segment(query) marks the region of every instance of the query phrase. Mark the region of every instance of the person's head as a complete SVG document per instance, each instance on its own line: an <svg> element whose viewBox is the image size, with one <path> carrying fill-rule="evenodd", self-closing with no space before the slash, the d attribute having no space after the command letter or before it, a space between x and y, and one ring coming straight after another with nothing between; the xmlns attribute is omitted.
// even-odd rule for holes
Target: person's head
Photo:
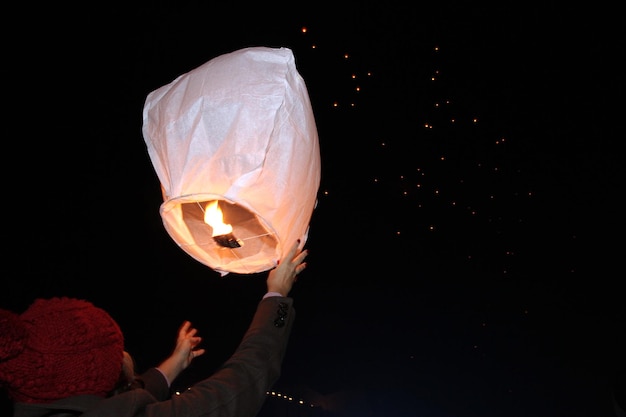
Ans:
<svg viewBox="0 0 626 417"><path fill-rule="evenodd" d="M104 397L116 388L123 370L124 350L124 338L119 326L109 314L88 301L64 297L35 300L26 311L19 315L8 310L0 309L0 387L5 388L13 401L29 403L48 403L64 398L77 395L94 395Z"/></svg>
<svg viewBox="0 0 626 417"><path fill-rule="evenodd" d="M119 394L142 386L141 382L137 381L135 369L136 367L135 362L131 355L128 352L124 351L123 356L122 370L119 377L118 381L113 391L110 392L111 395Z"/></svg>

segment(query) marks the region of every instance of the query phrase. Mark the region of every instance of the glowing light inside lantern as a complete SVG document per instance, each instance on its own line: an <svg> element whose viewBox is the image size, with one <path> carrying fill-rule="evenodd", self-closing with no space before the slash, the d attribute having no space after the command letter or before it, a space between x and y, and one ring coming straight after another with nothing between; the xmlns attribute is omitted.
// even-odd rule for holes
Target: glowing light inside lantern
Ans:
<svg viewBox="0 0 626 417"><path fill-rule="evenodd" d="M205 208L204 219L205 222L213 228L212 237L223 235L231 233L233 229L230 224L225 224L223 220L223 214L221 209L219 208L217 199L208 203Z"/></svg>
<svg viewBox="0 0 626 417"><path fill-rule="evenodd" d="M213 228L212 236L215 242L219 245L225 248L239 248L243 246L243 242L237 238L231 233L233 229L231 225L224 223L222 210L218 207L218 201L214 200L206 205L204 215L204 221Z"/></svg>

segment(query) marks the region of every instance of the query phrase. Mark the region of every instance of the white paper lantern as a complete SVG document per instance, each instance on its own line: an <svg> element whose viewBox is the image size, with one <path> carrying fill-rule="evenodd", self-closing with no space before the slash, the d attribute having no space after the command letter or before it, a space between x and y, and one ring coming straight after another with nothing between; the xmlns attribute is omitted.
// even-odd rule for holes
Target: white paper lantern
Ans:
<svg viewBox="0 0 626 417"><path fill-rule="evenodd" d="M320 156L317 130L306 86L296 67L292 51L286 48L251 47L220 55L149 94L144 105L142 130L148 153L162 187L163 197L160 213L166 231L181 248L198 261L225 275L230 272L247 274L265 271L273 268L286 250L300 238L302 247L307 239L311 217L316 204L320 180ZM206 219L212 212L233 230L228 233Z"/></svg>

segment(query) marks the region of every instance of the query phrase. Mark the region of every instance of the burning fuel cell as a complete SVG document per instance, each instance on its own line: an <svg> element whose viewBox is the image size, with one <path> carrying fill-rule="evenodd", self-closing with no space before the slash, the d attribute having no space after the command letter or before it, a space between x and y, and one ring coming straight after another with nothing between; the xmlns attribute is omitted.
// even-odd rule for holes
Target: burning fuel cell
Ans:
<svg viewBox="0 0 626 417"><path fill-rule="evenodd" d="M224 214L220 208L217 199L209 202L204 210L204 222L210 226L213 230L211 235L217 244L226 248L239 248L243 246L243 242L235 237L233 234L233 226L224 222Z"/></svg>
<svg viewBox="0 0 626 417"><path fill-rule="evenodd" d="M243 246L243 242L235 237L232 233L228 233L228 234L213 236L214 241L223 247L228 248L239 248Z"/></svg>
<svg viewBox="0 0 626 417"><path fill-rule="evenodd" d="M204 213L204 221L213 228L212 236L215 242L219 245L226 248L239 248L243 246L243 242L235 237L232 233L232 225L224 223L223 213L218 204L217 199L208 203L207 204Z"/></svg>

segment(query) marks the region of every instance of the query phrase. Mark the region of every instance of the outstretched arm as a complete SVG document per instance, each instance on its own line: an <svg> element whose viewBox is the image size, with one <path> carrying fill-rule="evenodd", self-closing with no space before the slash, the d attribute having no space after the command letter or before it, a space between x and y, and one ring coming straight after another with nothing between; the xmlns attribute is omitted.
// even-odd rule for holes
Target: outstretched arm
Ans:
<svg viewBox="0 0 626 417"><path fill-rule="evenodd" d="M267 283L268 294L259 303L250 325L233 355L211 376L198 382L178 395L172 396L168 401L147 405L146 417L157 417L167 415L174 409L180 415L201 415L209 417L254 417L264 404L267 392L273 385L280 375L282 364L295 315L292 298L287 297L297 276L307 265L302 263L308 252L299 252L297 242L274 269L268 274Z"/></svg>
<svg viewBox="0 0 626 417"><path fill-rule="evenodd" d="M176 344L174 350L171 355L160 364L157 368L161 371L168 381L168 385L172 383L180 373L190 365L193 359L204 354L206 349L197 347L203 339L197 335L197 329L193 328L190 321L185 321L179 329Z"/></svg>

